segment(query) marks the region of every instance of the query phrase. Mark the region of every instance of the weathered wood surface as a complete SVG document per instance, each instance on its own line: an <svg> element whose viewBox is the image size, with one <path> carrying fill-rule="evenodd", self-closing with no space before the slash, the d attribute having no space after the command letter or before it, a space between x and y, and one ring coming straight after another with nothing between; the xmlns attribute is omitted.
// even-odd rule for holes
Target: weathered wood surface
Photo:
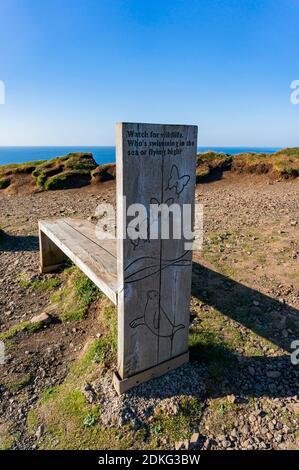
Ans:
<svg viewBox="0 0 299 470"><path fill-rule="evenodd" d="M151 368L127 378L122 380L119 379L115 373L113 380L114 386L119 395L134 387L144 382L160 376L172 370L181 366L189 361L189 352L187 352Z"/></svg>
<svg viewBox="0 0 299 470"><path fill-rule="evenodd" d="M122 233L132 219L124 213L124 196L126 200L126 206L141 202L149 212L150 204L161 203L170 204L191 204L191 212L194 213L195 174L197 139L197 126L192 126L119 123L117 127L117 226L118 233L117 254L119 291L118 298L118 373L120 379L126 379L147 370L185 354L188 350L189 306L191 285L192 253L189 249L185 249L185 238L175 239L138 240L122 239Z"/></svg>
<svg viewBox="0 0 299 470"><path fill-rule="evenodd" d="M62 219L44 220L39 221L41 263L41 270L44 272L49 272L54 269L65 260L65 256L71 259L116 305L117 303L117 293L118 289L116 251L116 244L115 240L100 240L96 237L95 226L88 221L72 218L60 218Z"/></svg>

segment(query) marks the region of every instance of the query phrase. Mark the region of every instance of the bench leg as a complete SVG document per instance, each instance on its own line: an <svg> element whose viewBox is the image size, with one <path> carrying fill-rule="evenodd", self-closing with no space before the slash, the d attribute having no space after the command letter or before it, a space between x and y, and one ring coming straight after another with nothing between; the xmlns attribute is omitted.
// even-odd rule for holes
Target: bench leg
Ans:
<svg viewBox="0 0 299 470"><path fill-rule="evenodd" d="M62 251L41 231L39 231L40 258L40 271L43 273L47 273L54 272L60 268L64 264L67 259L66 255Z"/></svg>

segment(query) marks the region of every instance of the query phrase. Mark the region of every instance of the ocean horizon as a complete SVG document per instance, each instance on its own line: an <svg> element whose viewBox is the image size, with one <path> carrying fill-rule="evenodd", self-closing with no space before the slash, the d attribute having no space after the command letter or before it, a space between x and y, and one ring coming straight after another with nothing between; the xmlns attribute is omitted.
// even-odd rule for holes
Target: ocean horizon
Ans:
<svg viewBox="0 0 299 470"><path fill-rule="evenodd" d="M23 163L38 160L47 160L73 152L91 152L97 164L111 163L115 162L115 146L30 146L4 146L0 148L0 165L12 164L15 163ZM244 152L267 153L274 153L282 148L260 147L216 147L200 146L198 148L198 152L214 151L233 155Z"/></svg>

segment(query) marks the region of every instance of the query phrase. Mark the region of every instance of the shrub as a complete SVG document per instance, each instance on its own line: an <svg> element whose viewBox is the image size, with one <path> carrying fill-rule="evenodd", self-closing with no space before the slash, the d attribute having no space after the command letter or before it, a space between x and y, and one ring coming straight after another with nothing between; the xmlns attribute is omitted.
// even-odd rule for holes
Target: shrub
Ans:
<svg viewBox="0 0 299 470"><path fill-rule="evenodd" d="M0 178L0 189L4 189L8 187L10 184L10 179L6 178L2 178L1 180Z"/></svg>

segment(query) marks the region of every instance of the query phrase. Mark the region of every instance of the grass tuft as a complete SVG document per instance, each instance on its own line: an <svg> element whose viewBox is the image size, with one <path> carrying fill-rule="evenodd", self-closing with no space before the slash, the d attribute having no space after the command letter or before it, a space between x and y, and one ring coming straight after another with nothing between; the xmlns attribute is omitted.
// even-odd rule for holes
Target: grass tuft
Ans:
<svg viewBox="0 0 299 470"><path fill-rule="evenodd" d="M6 189L10 184L10 179L8 178L1 178L0 181L0 189Z"/></svg>
<svg viewBox="0 0 299 470"><path fill-rule="evenodd" d="M26 331L30 333L33 333L39 330L43 326L41 322L32 323L28 321L23 321L25 322L20 322L19 324L15 325L8 330L7 330L0 334L0 339L1 341L5 341L10 339L16 336L19 332L23 332Z"/></svg>
<svg viewBox="0 0 299 470"><path fill-rule="evenodd" d="M26 274L22 273L20 275L19 286L25 288L31 288L39 290L52 290L60 286L61 284L61 280L57 277L52 277L48 279L44 280L35 279L33 280L28 280L26 276Z"/></svg>
<svg viewBox="0 0 299 470"><path fill-rule="evenodd" d="M57 306L60 311L60 317L62 321L78 321L83 319L91 304L101 296L101 292L89 278L76 267L73 266L65 270L64 275L67 279L65 287L63 287L51 297L51 301L57 304Z"/></svg>

